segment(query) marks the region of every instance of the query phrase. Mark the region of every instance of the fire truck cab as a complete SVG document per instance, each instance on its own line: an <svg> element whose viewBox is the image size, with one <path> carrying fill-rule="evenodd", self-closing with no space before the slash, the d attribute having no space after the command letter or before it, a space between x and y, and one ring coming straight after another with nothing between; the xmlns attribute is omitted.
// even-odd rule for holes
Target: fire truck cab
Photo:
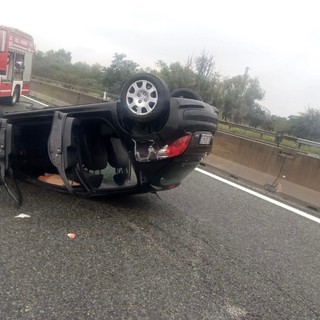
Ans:
<svg viewBox="0 0 320 320"><path fill-rule="evenodd" d="M2 26L0 26L0 104L4 104L13 105L20 100L20 94L28 94L30 90L30 85L32 65L32 57L35 49L34 46L34 42L32 36L24 32L14 28Z"/></svg>

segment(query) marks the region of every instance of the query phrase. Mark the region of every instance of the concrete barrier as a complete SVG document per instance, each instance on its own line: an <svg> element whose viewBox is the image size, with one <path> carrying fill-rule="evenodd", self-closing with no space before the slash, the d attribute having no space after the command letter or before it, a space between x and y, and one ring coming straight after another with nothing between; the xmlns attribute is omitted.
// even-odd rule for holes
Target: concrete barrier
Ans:
<svg viewBox="0 0 320 320"><path fill-rule="evenodd" d="M61 87L37 80L32 80L31 85L31 91L38 92L49 97L59 99L57 100L63 101L70 105L85 104L93 103L97 102L101 102L105 101L101 98L94 97L83 93L75 91L62 87Z"/></svg>
<svg viewBox="0 0 320 320"><path fill-rule="evenodd" d="M230 134L221 132L217 132L214 142L212 153L216 156L230 161L275 177L279 175L284 176L286 180L313 190L320 192L320 159L300 152L294 149L283 148L248 139Z"/></svg>

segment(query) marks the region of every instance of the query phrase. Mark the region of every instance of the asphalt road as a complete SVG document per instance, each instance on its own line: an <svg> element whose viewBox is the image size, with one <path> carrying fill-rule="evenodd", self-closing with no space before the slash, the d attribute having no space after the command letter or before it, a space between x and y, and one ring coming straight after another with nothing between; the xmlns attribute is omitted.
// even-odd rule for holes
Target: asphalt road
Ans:
<svg viewBox="0 0 320 320"><path fill-rule="evenodd" d="M159 193L161 200L151 194L112 199L85 199L44 190L21 182L25 202L21 208L16 208L2 188L0 194L0 319L300 319L320 319L320 239L319 224L196 171L187 177L179 188ZM31 218L15 218L21 213L26 214ZM76 233L75 239L68 238L67 233Z"/></svg>
<svg viewBox="0 0 320 320"><path fill-rule="evenodd" d="M154 195L143 195L112 199L83 199L44 190L21 182L25 203L18 209L1 187L0 194L0 319L198 319L320 319L320 224L195 171L177 189L160 193L161 200ZM3 107L2 112L12 112L44 106L24 97L16 107ZM28 214L30 218L16 218L21 214ZM68 238L68 233L75 233L75 239Z"/></svg>
<svg viewBox="0 0 320 320"><path fill-rule="evenodd" d="M21 96L20 102L13 106L4 105L0 105L0 116L3 114L9 113L13 113L15 112L32 110L37 109L41 109L48 106L45 104L40 102L26 96Z"/></svg>

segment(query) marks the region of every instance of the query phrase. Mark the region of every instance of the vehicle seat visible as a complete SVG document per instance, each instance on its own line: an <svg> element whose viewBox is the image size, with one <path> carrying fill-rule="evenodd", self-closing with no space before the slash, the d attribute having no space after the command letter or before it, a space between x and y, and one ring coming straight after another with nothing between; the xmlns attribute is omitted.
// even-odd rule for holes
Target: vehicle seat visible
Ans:
<svg viewBox="0 0 320 320"><path fill-rule="evenodd" d="M127 152L122 144L120 139L115 137L110 137L107 142L108 156L108 160L110 165L116 170L116 174L113 177L114 182L118 185L123 185L127 179L128 177L129 163L129 159L128 152Z"/></svg>
<svg viewBox="0 0 320 320"><path fill-rule="evenodd" d="M107 150L104 138L99 133L97 129L89 128L92 130L87 130L81 134L80 138L81 160L82 165L89 171L99 171L105 169L108 161ZM86 175L86 178L91 185L96 188L100 186L102 182L103 178L103 174L92 174L88 172Z"/></svg>
<svg viewBox="0 0 320 320"><path fill-rule="evenodd" d="M127 152L122 144L120 139L115 137L110 137L108 140L107 144L108 154L108 161L111 166L115 168L124 168L128 167L129 163L129 161L128 152Z"/></svg>
<svg viewBox="0 0 320 320"><path fill-rule="evenodd" d="M104 169L107 165L108 160L106 147L104 139L100 135L93 132L86 132L81 136L80 145L81 143L81 148L82 164L88 169L94 171L100 170Z"/></svg>

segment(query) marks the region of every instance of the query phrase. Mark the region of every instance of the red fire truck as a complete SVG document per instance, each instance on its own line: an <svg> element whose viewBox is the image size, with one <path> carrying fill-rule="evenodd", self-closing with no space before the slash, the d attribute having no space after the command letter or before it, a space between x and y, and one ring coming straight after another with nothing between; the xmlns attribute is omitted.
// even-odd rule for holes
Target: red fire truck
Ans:
<svg viewBox="0 0 320 320"><path fill-rule="evenodd" d="M28 34L15 28L0 26L0 104L2 103L10 105L13 105L20 100L20 94L28 94L30 90L30 85L32 65L32 56L35 50L33 38Z"/></svg>

